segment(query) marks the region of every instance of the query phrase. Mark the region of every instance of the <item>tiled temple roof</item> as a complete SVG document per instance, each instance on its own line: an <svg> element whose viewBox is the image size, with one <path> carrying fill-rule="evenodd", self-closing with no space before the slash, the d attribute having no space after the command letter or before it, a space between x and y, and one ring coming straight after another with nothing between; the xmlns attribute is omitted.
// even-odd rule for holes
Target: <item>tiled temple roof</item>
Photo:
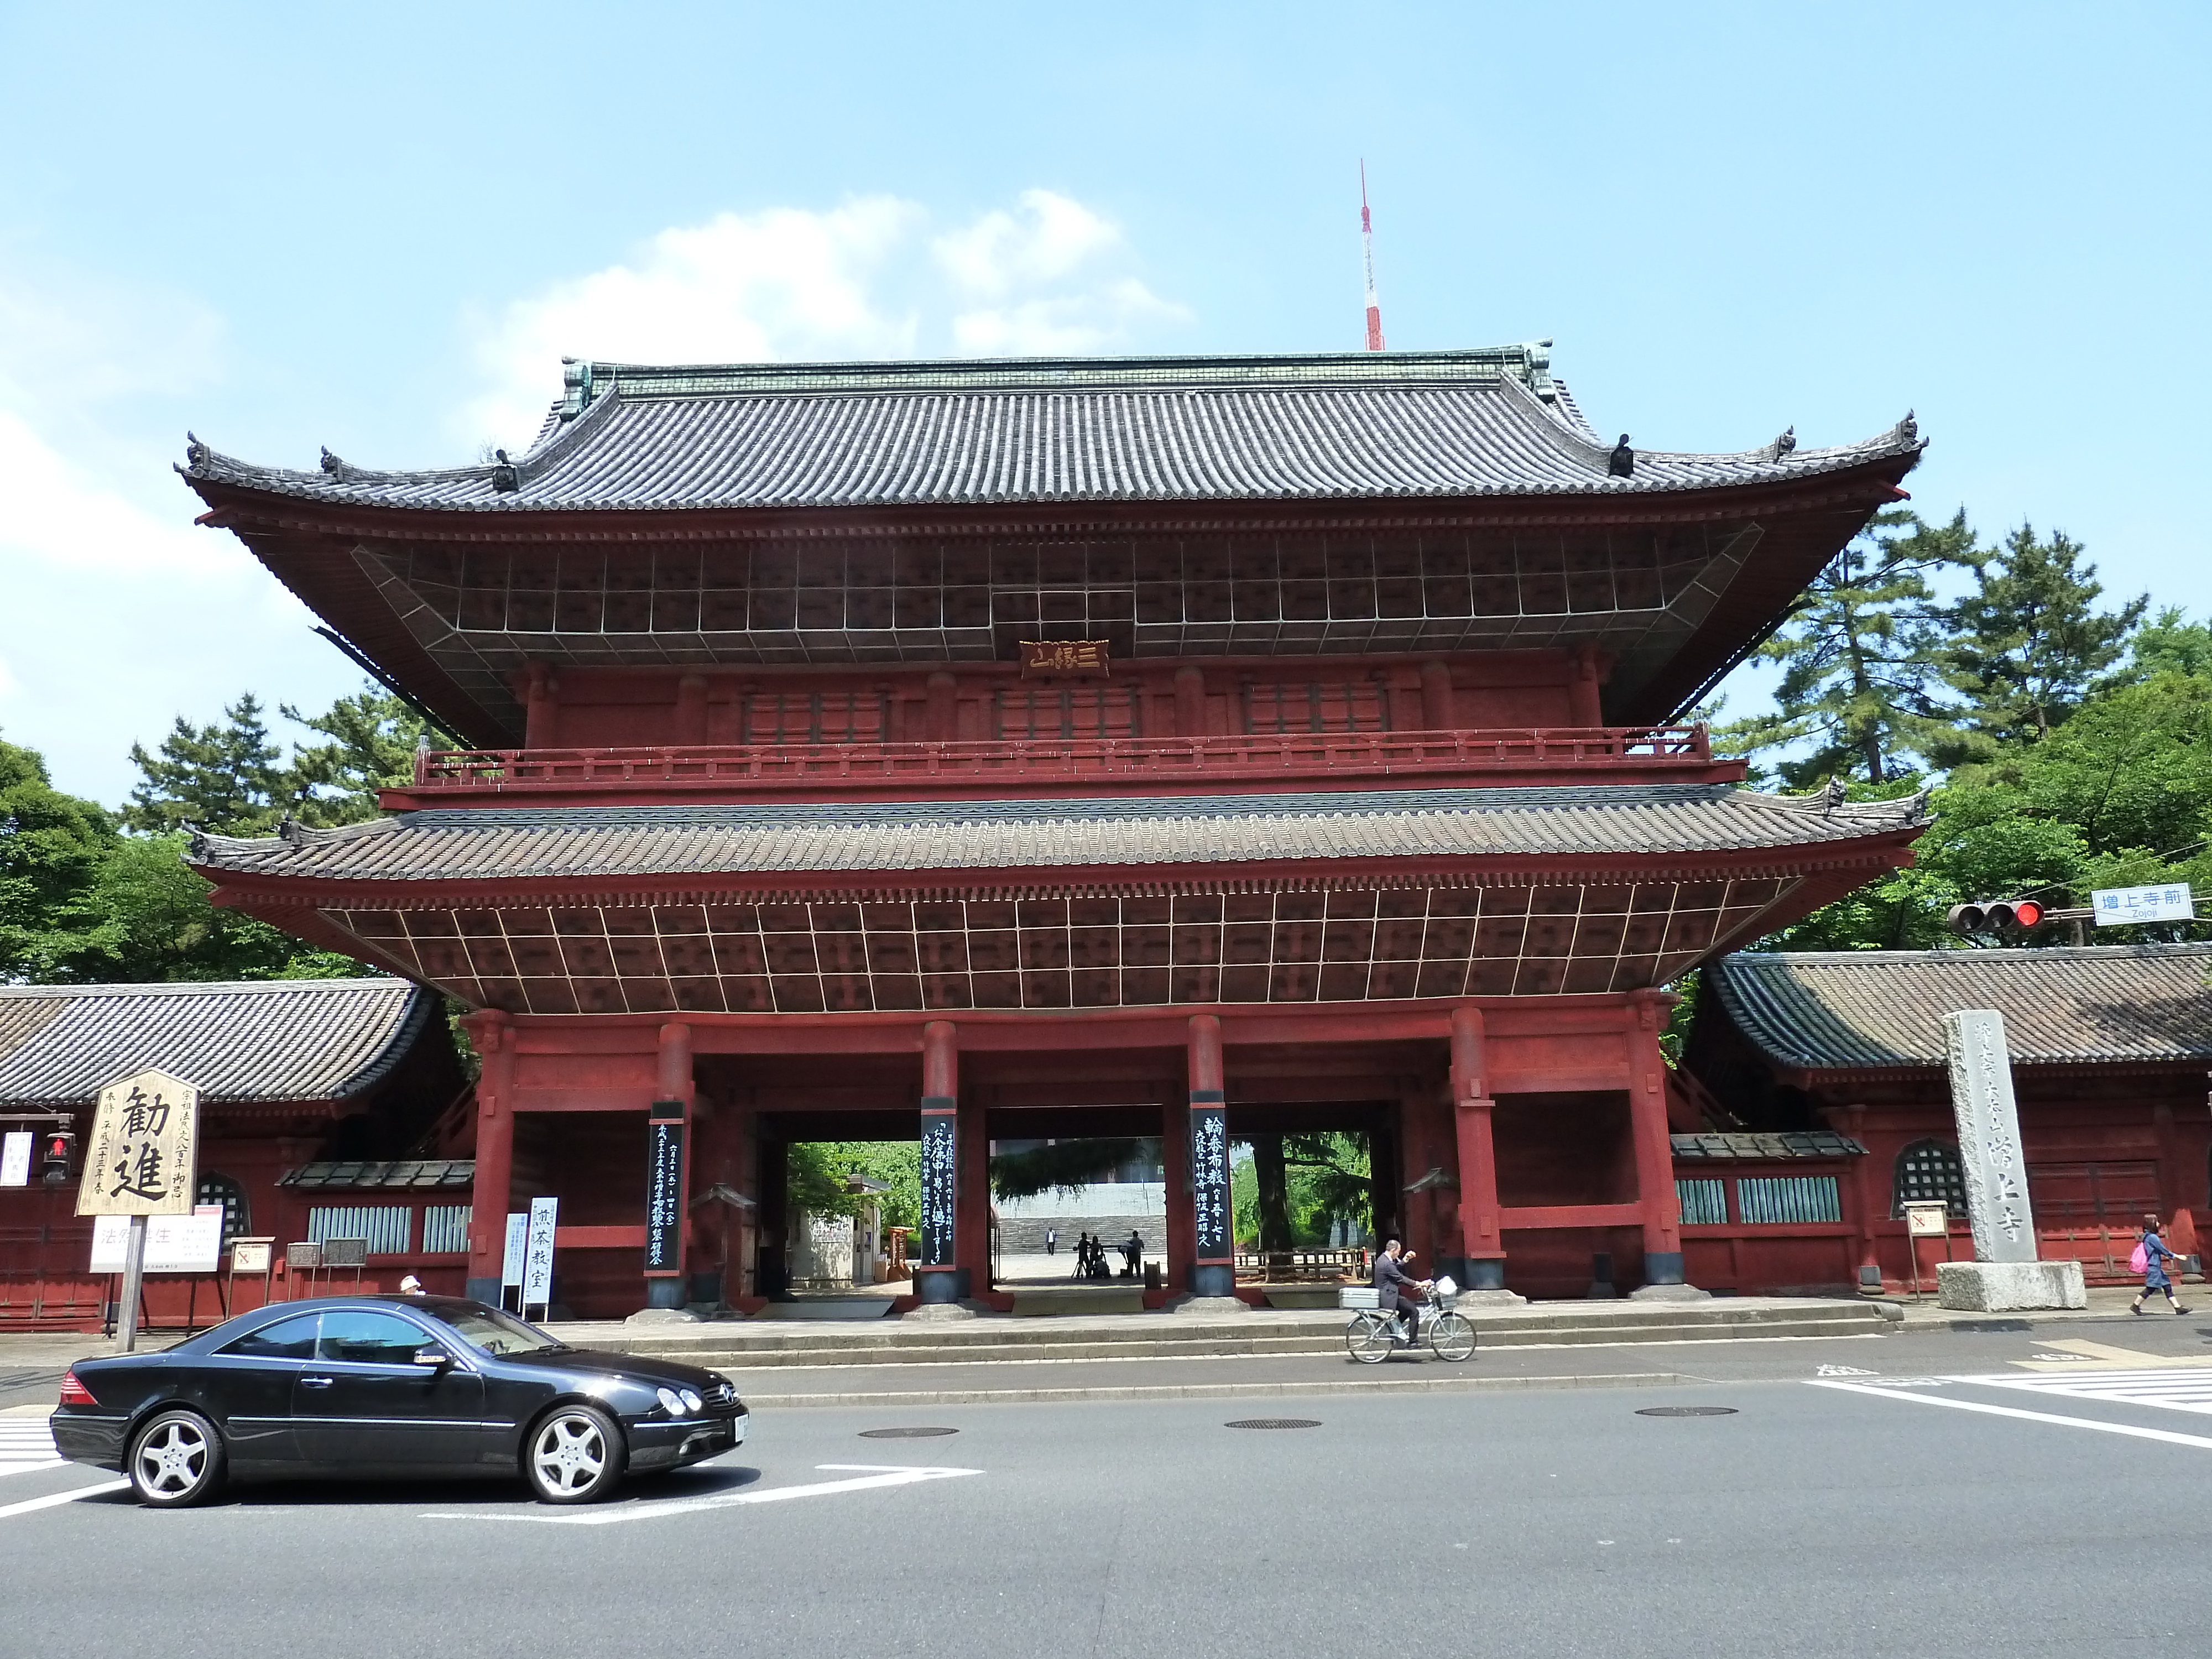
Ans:
<svg viewBox="0 0 2212 1659"><path fill-rule="evenodd" d="M1540 495L1634 496L1802 479L1886 458L1916 456L1921 444L1910 416L1881 436L1833 448L1789 448L1782 440L1745 453L1711 455L1638 449L1632 477L1609 476L1610 441L1590 431L1549 370L1548 343L1479 350L1296 356L674 367L571 363L568 391L532 449L513 463L410 472L366 471L327 454L315 472L254 466L192 441L185 477L331 503L460 512L966 506L1031 502L1214 502Z"/></svg>
<svg viewBox="0 0 2212 1659"><path fill-rule="evenodd" d="M1807 1158L1830 1158L1868 1156L1868 1147L1851 1137L1828 1131L1711 1132L1670 1135L1672 1156L1679 1162L1709 1161L1770 1161Z"/></svg>
<svg viewBox="0 0 2212 1659"><path fill-rule="evenodd" d="M1918 800L1847 805L1826 795L1783 798L1720 785L1610 785L1182 798L817 805L438 809L328 831L293 828L279 839L196 838L191 862L206 872L330 880L405 880L894 872L1400 858L1707 853L1838 843L1905 831L1925 820Z"/></svg>
<svg viewBox="0 0 2212 1659"><path fill-rule="evenodd" d="M105 1085L140 1069L155 1067L197 1085L204 1101L241 1103L343 1100L374 1085L398 1064L439 1006L434 994L396 978L29 987L0 987L0 1106L76 1107L90 1103Z"/></svg>
<svg viewBox="0 0 2212 1659"><path fill-rule="evenodd" d="M1946 1066L1943 1015L1957 1010L1995 1009L2002 1014L2014 1061L2028 1065L2212 1060L2212 945L2181 945L1883 952L1742 953L1724 957L1706 969L1729 1018L1764 1054L1791 1070L1929 1069Z"/></svg>
<svg viewBox="0 0 2212 1659"><path fill-rule="evenodd" d="M392 1161L318 1161L289 1170L276 1183L281 1187L338 1189L468 1188L473 1185L474 1159L409 1159Z"/></svg>

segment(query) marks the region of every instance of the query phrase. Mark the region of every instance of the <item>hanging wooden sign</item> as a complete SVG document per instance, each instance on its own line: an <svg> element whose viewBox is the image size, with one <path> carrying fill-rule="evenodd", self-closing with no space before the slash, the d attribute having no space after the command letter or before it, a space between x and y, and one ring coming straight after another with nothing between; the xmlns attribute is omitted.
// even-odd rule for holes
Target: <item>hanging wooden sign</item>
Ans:
<svg viewBox="0 0 2212 1659"><path fill-rule="evenodd" d="M1103 675L1109 673L1109 641L1019 641L1022 677L1067 673Z"/></svg>

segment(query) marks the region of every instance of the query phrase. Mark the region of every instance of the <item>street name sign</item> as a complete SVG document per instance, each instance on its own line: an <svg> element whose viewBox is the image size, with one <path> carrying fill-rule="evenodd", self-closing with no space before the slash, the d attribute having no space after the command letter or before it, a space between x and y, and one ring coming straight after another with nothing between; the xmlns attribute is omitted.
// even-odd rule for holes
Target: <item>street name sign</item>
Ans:
<svg viewBox="0 0 2212 1659"><path fill-rule="evenodd" d="M2194 920L2193 897L2190 885L2185 882L2093 890L2091 896L2094 923L2100 927L2163 921Z"/></svg>

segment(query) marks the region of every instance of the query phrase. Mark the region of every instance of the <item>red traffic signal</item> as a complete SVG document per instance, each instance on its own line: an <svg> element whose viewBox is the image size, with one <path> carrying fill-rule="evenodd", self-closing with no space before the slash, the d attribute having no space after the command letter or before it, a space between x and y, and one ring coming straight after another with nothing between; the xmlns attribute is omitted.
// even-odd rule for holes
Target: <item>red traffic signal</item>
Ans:
<svg viewBox="0 0 2212 1659"><path fill-rule="evenodd" d="M2038 901L2022 899L2011 901L1978 901L1951 907L1946 920L1953 931L1963 935L1982 933L2032 929L2043 921L2045 908Z"/></svg>
<svg viewBox="0 0 2212 1659"><path fill-rule="evenodd" d="M57 1130L46 1133L42 1139L42 1165L44 1180L50 1184L64 1184L70 1176L76 1137L72 1131Z"/></svg>

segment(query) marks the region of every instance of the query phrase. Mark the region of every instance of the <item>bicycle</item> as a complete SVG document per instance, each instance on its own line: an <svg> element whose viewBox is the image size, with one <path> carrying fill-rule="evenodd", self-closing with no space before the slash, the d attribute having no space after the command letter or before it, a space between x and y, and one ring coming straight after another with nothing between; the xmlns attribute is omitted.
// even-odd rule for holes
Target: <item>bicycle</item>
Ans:
<svg viewBox="0 0 2212 1659"><path fill-rule="evenodd" d="M1340 1306L1354 1312L1346 1331L1346 1348L1352 1359L1369 1365L1381 1363L1401 1340L1411 1346L1421 1340L1421 1327L1425 1325L1427 1344L1438 1358L1456 1364L1470 1358L1476 1346L1476 1334L1471 1322L1455 1311L1456 1291L1444 1288L1446 1281L1437 1285L1430 1302L1402 1309L1412 1314L1415 1328L1410 1339L1399 1337L1396 1314L1380 1310L1376 1290L1351 1288L1340 1291Z"/></svg>

